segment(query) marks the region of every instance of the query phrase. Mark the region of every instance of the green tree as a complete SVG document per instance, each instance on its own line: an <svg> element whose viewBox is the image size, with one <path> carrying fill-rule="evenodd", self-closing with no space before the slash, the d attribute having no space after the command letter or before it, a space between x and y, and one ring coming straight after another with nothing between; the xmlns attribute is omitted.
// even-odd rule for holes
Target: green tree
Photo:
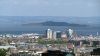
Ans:
<svg viewBox="0 0 100 56"><path fill-rule="evenodd" d="M0 56L6 56L7 54L7 50L3 49L0 49Z"/></svg>

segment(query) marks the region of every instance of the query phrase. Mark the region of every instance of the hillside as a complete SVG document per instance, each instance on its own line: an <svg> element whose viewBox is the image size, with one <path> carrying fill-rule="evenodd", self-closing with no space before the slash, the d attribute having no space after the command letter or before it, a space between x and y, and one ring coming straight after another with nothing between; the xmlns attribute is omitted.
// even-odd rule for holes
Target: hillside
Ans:
<svg viewBox="0 0 100 56"><path fill-rule="evenodd" d="M33 23L23 24L21 25L28 26L70 26L79 27L83 27L88 25L85 25L75 24L64 22L57 22L51 21L47 21L45 22L37 23Z"/></svg>

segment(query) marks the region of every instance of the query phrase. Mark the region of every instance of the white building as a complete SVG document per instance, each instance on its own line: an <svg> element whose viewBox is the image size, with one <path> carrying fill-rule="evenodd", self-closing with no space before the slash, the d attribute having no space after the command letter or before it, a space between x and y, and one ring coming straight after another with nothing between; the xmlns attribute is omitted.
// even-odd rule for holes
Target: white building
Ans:
<svg viewBox="0 0 100 56"><path fill-rule="evenodd" d="M74 31L71 29L67 30L69 31L69 36L72 37L73 37L73 35Z"/></svg>
<svg viewBox="0 0 100 56"><path fill-rule="evenodd" d="M53 37L53 31L50 29L48 29L47 32L47 37L48 39L52 39Z"/></svg>
<svg viewBox="0 0 100 56"><path fill-rule="evenodd" d="M55 41L57 37L56 34L58 32L54 31L53 36L53 37Z"/></svg>
<svg viewBox="0 0 100 56"><path fill-rule="evenodd" d="M16 49L16 47L14 46L0 46L0 49L5 49L12 48Z"/></svg>

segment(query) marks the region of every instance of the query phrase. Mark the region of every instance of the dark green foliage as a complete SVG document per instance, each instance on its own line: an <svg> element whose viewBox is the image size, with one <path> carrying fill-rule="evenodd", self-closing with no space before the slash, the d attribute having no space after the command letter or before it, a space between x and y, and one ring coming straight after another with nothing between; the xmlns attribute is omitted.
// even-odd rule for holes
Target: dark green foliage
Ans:
<svg viewBox="0 0 100 56"><path fill-rule="evenodd" d="M7 54L7 50L3 49L0 49L0 56L6 56Z"/></svg>

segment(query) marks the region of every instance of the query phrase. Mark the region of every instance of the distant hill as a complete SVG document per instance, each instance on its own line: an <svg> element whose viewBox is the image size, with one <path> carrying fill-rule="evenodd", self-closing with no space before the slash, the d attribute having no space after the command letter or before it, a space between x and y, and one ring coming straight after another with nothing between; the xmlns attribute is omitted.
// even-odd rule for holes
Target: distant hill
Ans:
<svg viewBox="0 0 100 56"><path fill-rule="evenodd" d="M45 21L47 22L35 23L21 24L24 26L68 26L81 27L86 27L87 25L74 24L65 22L59 22L49 21Z"/></svg>
<svg viewBox="0 0 100 56"><path fill-rule="evenodd" d="M7 27L12 25L16 26L14 25L20 25L29 23L33 23L34 21L34 23L41 22L52 21L56 22L54 21L61 22L65 22L70 23L83 25L81 24L86 25L94 26L99 27L100 27L100 17L72 17L58 16L0 16L0 27L4 26Z"/></svg>

